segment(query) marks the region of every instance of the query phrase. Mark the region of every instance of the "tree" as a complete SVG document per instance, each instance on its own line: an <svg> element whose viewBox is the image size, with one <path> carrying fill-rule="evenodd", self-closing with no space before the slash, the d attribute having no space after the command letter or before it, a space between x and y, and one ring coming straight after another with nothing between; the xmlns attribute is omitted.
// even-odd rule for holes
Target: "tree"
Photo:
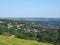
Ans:
<svg viewBox="0 0 60 45"><path fill-rule="evenodd" d="M55 44L53 45L60 45L60 30L59 28L58 33L59 35L57 40Z"/></svg>
<svg viewBox="0 0 60 45"><path fill-rule="evenodd" d="M0 34L1 34L6 31L6 30L5 26L1 25L0 26Z"/></svg>

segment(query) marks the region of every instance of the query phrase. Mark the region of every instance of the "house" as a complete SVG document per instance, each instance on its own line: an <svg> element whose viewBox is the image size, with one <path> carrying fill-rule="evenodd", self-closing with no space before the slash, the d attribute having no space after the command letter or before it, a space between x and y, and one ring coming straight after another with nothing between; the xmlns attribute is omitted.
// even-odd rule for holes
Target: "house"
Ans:
<svg viewBox="0 0 60 45"><path fill-rule="evenodd" d="M9 26L7 27L8 29L14 27L11 23L6 24Z"/></svg>

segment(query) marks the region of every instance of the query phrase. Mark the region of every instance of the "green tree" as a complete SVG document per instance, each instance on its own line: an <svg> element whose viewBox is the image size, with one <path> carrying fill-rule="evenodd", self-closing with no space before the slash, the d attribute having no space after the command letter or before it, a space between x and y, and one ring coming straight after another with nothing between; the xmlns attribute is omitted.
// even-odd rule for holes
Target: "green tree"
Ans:
<svg viewBox="0 0 60 45"><path fill-rule="evenodd" d="M57 40L54 45L60 45L60 30L59 28L58 33L59 35Z"/></svg>
<svg viewBox="0 0 60 45"><path fill-rule="evenodd" d="M1 34L6 31L6 27L2 25L0 25L0 34Z"/></svg>

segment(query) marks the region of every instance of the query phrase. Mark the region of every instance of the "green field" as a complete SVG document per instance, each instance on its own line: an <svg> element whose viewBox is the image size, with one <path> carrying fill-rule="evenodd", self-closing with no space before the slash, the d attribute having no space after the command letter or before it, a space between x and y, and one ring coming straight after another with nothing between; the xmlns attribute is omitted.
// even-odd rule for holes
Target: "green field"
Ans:
<svg viewBox="0 0 60 45"><path fill-rule="evenodd" d="M20 39L12 37L2 36L0 34L0 45L52 45L52 44L40 42L35 41L31 40L28 40Z"/></svg>

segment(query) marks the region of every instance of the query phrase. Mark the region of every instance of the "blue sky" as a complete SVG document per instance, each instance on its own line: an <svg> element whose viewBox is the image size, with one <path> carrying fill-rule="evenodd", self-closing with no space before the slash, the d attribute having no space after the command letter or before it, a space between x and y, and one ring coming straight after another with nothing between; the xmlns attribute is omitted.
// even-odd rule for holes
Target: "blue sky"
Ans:
<svg viewBox="0 0 60 45"><path fill-rule="evenodd" d="M0 0L0 17L39 17L52 18L60 18L60 0Z"/></svg>

